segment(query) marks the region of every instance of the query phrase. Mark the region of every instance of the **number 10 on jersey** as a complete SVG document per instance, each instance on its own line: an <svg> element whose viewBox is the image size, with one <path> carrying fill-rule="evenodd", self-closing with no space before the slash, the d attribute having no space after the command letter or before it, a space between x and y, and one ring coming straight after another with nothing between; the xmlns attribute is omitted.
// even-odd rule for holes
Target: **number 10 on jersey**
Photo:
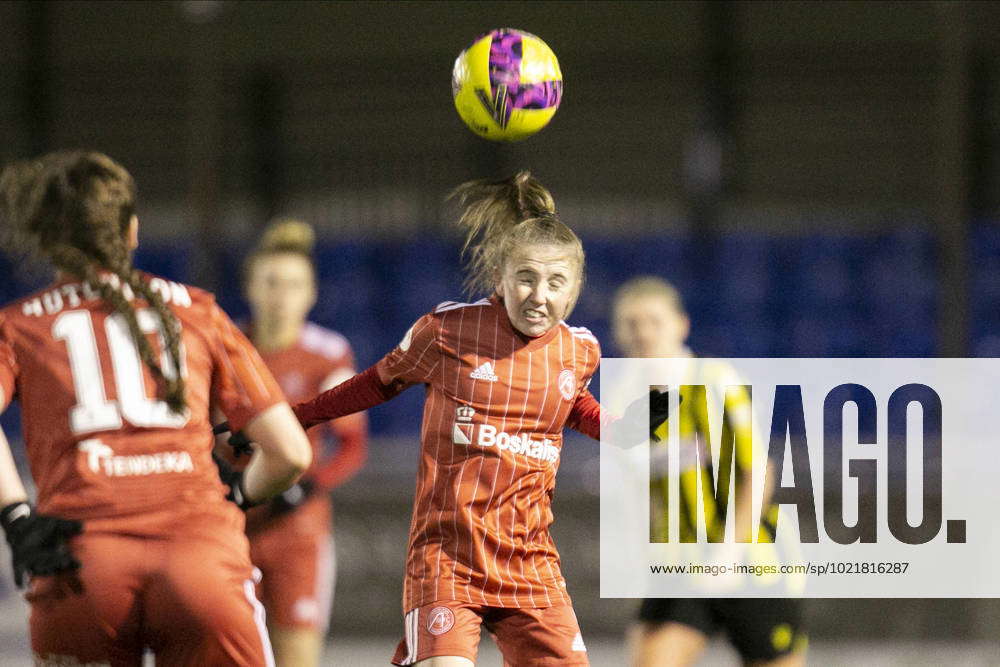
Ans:
<svg viewBox="0 0 1000 667"><path fill-rule="evenodd" d="M165 401L147 397L142 362L123 315L116 313L108 316L103 323L115 382L117 401L107 398L91 311L77 310L66 312L58 316L51 328L55 340L65 340L77 402L70 412L70 427L74 435L120 428L125 420L133 426L151 428L182 428L190 417L186 409L182 414L173 413ZM156 334L161 350L160 365L166 376L174 378L176 371L165 349L165 341L159 317L146 308L135 312L140 330L146 334ZM183 347L180 358L184 359Z"/></svg>

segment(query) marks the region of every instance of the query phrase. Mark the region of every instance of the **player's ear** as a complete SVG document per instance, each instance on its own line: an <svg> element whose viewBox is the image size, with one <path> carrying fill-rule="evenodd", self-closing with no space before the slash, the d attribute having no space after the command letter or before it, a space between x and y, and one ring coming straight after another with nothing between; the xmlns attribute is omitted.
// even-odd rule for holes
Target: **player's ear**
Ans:
<svg viewBox="0 0 1000 667"><path fill-rule="evenodd" d="M495 291L498 296L502 298L504 297L504 287L502 278L502 274L499 270L494 273L494 279Z"/></svg>
<svg viewBox="0 0 1000 667"><path fill-rule="evenodd" d="M686 314L681 318L680 331L681 335L680 339L683 344L687 339L690 333L690 329L691 325L690 319Z"/></svg>
<svg viewBox="0 0 1000 667"><path fill-rule="evenodd" d="M128 225L127 236L127 243L129 251L135 250L138 246L138 219L137 215L133 214Z"/></svg>
<svg viewBox="0 0 1000 667"><path fill-rule="evenodd" d="M308 302L307 313L315 306L318 296L318 291L316 277L314 272L312 278L309 284L310 296L309 294Z"/></svg>

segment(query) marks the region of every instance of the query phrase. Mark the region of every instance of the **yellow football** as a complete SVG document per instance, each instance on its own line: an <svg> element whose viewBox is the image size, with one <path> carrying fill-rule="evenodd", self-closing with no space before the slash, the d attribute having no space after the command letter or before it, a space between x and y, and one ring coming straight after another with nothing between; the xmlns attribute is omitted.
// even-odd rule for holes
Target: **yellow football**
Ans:
<svg viewBox="0 0 1000 667"><path fill-rule="evenodd" d="M460 117L473 132L487 139L498 141L517 141L527 138L547 125L554 115L562 99L563 82L559 64L554 52L537 36L516 29L505 28L494 30L479 38L459 55L454 66L452 83L455 106Z"/></svg>

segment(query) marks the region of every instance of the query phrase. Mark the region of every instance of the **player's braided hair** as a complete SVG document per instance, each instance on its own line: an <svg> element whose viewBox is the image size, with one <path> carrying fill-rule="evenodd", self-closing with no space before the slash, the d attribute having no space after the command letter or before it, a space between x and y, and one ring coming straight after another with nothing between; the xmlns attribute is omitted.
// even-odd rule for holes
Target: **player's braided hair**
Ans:
<svg viewBox="0 0 1000 667"><path fill-rule="evenodd" d="M124 318L143 362L166 387L166 403L176 414L186 407L184 380L181 371L181 335L179 323L164 301L133 268L126 238L135 209L135 184L130 174L112 159L100 153L83 151L64 151L46 154L40 158L9 165L0 172L0 217L12 239L39 252L59 268L81 278ZM172 363L171 372L167 373L158 361L147 336L141 331L129 291L145 299L161 319L164 338ZM99 270L107 270L118 279L101 279Z"/></svg>
<svg viewBox="0 0 1000 667"><path fill-rule="evenodd" d="M551 193L528 171L520 171L510 178L499 180L475 180L464 183L451 192L448 198L457 200L464 209L457 224L465 230L465 240L462 251L467 260L466 289L471 293L492 291L506 261L516 249L529 245L547 244L567 247L579 271L577 295L583 279L584 253L580 240L570 228L559 220ZM572 310L577 296L573 297L568 310Z"/></svg>
<svg viewBox="0 0 1000 667"><path fill-rule="evenodd" d="M249 279L255 262L260 258L277 254L289 253L301 256L308 262L315 273L315 264L313 256L315 241L315 235L312 227L307 223L296 219L286 218L281 218L272 222L265 231L253 252L246 258L244 266L244 282Z"/></svg>

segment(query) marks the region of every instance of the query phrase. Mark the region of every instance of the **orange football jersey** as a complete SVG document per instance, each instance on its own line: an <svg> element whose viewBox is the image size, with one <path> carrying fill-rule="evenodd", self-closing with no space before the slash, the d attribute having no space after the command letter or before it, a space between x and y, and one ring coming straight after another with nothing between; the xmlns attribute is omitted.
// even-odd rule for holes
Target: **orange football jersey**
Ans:
<svg viewBox="0 0 1000 667"><path fill-rule="evenodd" d="M569 602L556 549L548 530L552 521L551 502L562 444L562 430L574 404L586 388L600 361L600 347L591 332L561 323L539 338L526 338L512 327L502 302L495 297L471 304L447 302L417 321L398 346L379 362L383 376L427 385L421 437L421 452L404 587L405 611L439 600L454 600L501 607L546 607Z"/></svg>
<svg viewBox="0 0 1000 667"><path fill-rule="evenodd" d="M142 276L160 294L181 324L187 410L175 415L159 397L164 393L140 358L123 316L114 312L87 284L70 278L0 309L0 386L8 400L13 397L21 401L24 439L41 512L78 519L120 521L143 514L201 512L213 508L231 515L211 452L214 443L209 409L219 407L236 430L269 407L285 400L280 389L253 347L207 292L151 275ZM163 349L160 317L140 299L135 300L139 328L147 333L167 372L173 370L169 356ZM152 533L157 529L136 520L134 529ZM117 277L105 273L101 278L118 285ZM131 289L122 290L132 300Z"/></svg>

